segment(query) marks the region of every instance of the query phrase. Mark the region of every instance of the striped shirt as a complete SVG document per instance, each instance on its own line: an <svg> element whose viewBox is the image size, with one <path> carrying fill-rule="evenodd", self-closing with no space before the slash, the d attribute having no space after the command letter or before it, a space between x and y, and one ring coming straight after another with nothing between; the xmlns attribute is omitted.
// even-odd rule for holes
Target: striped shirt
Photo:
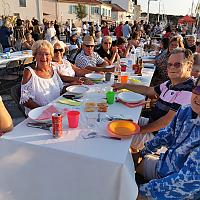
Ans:
<svg viewBox="0 0 200 200"><path fill-rule="evenodd" d="M99 56L98 53L94 52L93 53L93 54L89 56L85 55L84 51L82 50L77 56L75 60L75 65L80 68L84 68L88 66L95 67L98 65L101 65L104 61L104 59Z"/></svg>
<svg viewBox="0 0 200 200"><path fill-rule="evenodd" d="M194 79L190 78L184 82L178 84L173 86L172 85L171 81L169 80L165 82L160 85L154 87L155 92L159 95L159 98L156 104L154 109L152 111L150 118L150 122L154 121L160 118L165 115L170 111L168 110L172 110L176 112L179 108L181 106L190 104L191 100L192 93L192 89L194 85Z"/></svg>

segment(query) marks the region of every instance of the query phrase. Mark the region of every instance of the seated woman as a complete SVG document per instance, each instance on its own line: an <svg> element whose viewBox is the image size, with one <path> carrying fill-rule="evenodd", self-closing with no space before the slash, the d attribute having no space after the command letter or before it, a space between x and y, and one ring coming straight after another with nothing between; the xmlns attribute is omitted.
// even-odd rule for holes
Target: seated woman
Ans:
<svg viewBox="0 0 200 200"><path fill-rule="evenodd" d="M115 62L120 59L120 57L118 53L118 49L115 45L115 47L112 47L112 38L109 36L104 36L100 47L97 51L97 52L103 59L109 63L109 65L111 65Z"/></svg>
<svg viewBox="0 0 200 200"><path fill-rule="evenodd" d="M124 37L120 37L119 39L118 37L117 44L118 49L118 53L120 57L120 58L124 58L128 57L130 51L132 47L133 46L129 43L128 42L126 38Z"/></svg>
<svg viewBox="0 0 200 200"><path fill-rule="evenodd" d="M54 50L54 55L52 64L54 69L58 71L57 72L60 76L63 81L72 84L81 84L83 83L88 84L92 84L92 82L84 77L82 77L86 74L92 72L90 71L85 69L81 69L70 63L67 59L63 58L64 53L65 49L65 44L61 41L56 41L54 45L53 44ZM75 77L76 74L79 77Z"/></svg>
<svg viewBox="0 0 200 200"><path fill-rule="evenodd" d="M191 75L195 78L198 78L200 75L200 53L195 53L194 56L194 63L193 63Z"/></svg>
<svg viewBox="0 0 200 200"><path fill-rule="evenodd" d="M184 48L183 41L182 43L181 38L176 36L177 37L173 37L169 42L169 47L165 50L164 50L157 56L155 58L152 63L154 63L156 67L156 70L152 79L151 84L153 86L163 83L165 81L169 80L169 78L167 72L167 62L171 52L176 48ZM149 62L148 60L147 62Z"/></svg>
<svg viewBox="0 0 200 200"><path fill-rule="evenodd" d="M137 199L156 199L161 200L176 199L198 200L200 196L200 156L200 77L199 77L194 88L193 88L191 100L191 105L187 106L181 107L172 121L165 129L161 129L152 140L146 143L144 149L138 154L141 156L142 160L138 166L136 166L136 172L144 177L149 182L144 184L139 185L139 194ZM167 151L159 156L153 154L162 146L167 147Z"/></svg>
<svg viewBox="0 0 200 200"><path fill-rule="evenodd" d="M26 33L25 35L25 39L26 39L22 45L22 49L25 50L31 50L32 46L34 43L35 42L33 38L32 37L31 33Z"/></svg>
<svg viewBox="0 0 200 200"><path fill-rule="evenodd" d="M140 33L135 31L132 33L132 35L131 39L129 43L135 47L136 48L140 46Z"/></svg>
<svg viewBox="0 0 200 200"><path fill-rule="evenodd" d="M1 136L5 133L11 130L12 130L13 126L12 120L10 115L4 105L3 100L2 102L2 98L0 95L0 136Z"/></svg>
<svg viewBox="0 0 200 200"><path fill-rule="evenodd" d="M36 66L34 70L30 67L25 68L24 71L21 88L21 94L20 103L24 105L26 114L27 114L29 110L37 107L46 105L55 99L59 97L63 88L63 83L60 77L57 72L57 70L54 70L51 64L51 62L53 55L53 46L48 41L44 40L38 40L33 44L32 49L32 53L35 58L36 62Z"/></svg>

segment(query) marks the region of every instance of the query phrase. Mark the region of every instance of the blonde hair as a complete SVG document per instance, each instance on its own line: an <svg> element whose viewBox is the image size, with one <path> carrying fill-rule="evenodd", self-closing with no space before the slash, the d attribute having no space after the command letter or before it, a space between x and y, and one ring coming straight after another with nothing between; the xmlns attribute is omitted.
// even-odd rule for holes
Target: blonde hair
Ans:
<svg viewBox="0 0 200 200"><path fill-rule="evenodd" d="M65 51L66 45L63 41L61 41L57 40L53 45L54 48L56 44L60 45L63 50Z"/></svg>
<svg viewBox="0 0 200 200"><path fill-rule="evenodd" d="M54 50L52 44L46 40L40 40L36 41L33 45L31 49L32 51L32 55L35 57L37 53L38 49L43 48L48 48L50 50L50 54L53 58L54 54Z"/></svg>

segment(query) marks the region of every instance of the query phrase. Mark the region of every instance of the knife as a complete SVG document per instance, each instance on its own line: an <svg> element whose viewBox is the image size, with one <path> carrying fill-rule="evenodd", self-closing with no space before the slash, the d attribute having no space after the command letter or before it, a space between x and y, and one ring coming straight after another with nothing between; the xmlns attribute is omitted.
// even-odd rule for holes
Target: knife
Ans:
<svg viewBox="0 0 200 200"><path fill-rule="evenodd" d="M28 127L37 128L44 129L45 130L49 130L50 128L51 126L52 128L52 124L48 123L42 123L32 122L28 122L27 125Z"/></svg>

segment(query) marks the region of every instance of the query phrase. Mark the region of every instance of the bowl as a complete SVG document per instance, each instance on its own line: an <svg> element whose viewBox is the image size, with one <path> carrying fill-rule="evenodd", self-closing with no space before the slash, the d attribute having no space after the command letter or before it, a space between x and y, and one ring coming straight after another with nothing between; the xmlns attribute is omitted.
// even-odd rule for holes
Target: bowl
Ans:
<svg viewBox="0 0 200 200"><path fill-rule="evenodd" d="M107 125L107 130L109 135L112 136L122 138L128 138L132 136L132 135L140 132L140 128L139 125L131 121L123 120L115 120L111 122Z"/></svg>

